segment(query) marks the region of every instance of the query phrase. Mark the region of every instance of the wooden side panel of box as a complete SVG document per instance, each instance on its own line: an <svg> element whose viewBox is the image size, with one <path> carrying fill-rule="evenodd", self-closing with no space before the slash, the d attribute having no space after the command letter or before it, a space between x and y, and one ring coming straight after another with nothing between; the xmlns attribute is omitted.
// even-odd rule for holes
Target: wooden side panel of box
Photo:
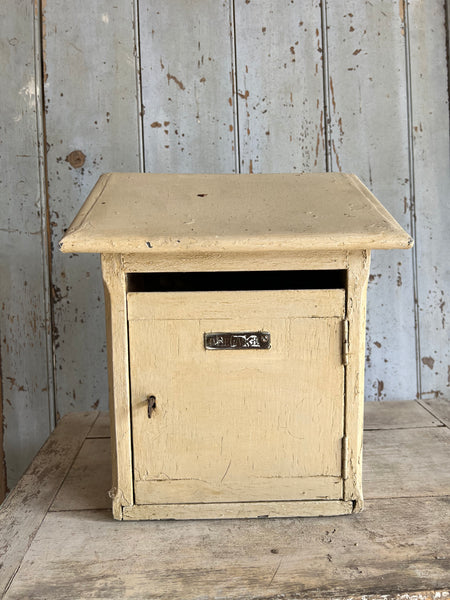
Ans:
<svg viewBox="0 0 450 600"><path fill-rule="evenodd" d="M370 251L349 252L349 261L347 279L347 301L348 337L348 356L346 369L345 394L345 436L348 443L344 466L344 500L353 501L355 505L355 513L363 510L362 469L362 448L364 401L365 336L366 310L366 296L370 265Z"/></svg>
<svg viewBox="0 0 450 600"><path fill-rule="evenodd" d="M122 519L122 508L133 504L132 456L131 443L131 426L129 384L128 338L127 327L126 276L121 267L120 255L114 254L102 254L102 270L105 292L106 321L107 337L109 390L110 402L111 436L112 462L112 487L110 494L113 501L113 515L115 519Z"/></svg>

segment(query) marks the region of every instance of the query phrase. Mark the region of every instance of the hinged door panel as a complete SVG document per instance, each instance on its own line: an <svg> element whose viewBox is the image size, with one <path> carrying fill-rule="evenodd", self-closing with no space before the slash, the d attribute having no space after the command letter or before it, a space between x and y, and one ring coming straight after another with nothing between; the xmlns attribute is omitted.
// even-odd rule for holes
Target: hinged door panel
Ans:
<svg viewBox="0 0 450 600"><path fill-rule="evenodd" d="M135 501L139 504L154 503L277 500L342 498L342 452L344 389L343 344L344 290L296 290L241 292L128 293ZM205 350L204 334L214 332L262 332L270 333L270 349ZM154 398L149 412L149 396Z"/></svg>

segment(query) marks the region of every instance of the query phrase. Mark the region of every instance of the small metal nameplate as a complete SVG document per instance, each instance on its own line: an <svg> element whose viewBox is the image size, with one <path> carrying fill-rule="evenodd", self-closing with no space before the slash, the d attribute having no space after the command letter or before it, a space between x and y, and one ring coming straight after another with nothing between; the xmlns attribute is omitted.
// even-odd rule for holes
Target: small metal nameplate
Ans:
<svg viewBox="0 0 450 600"><path fill-rule="evenodd" d="M227 350L250 349L268 349L271 347L270 342L270 333L260 331L258 332L239 332L235 333L225 332L218 333L216 332L204 334L204 347L208 350Z"/></svg>

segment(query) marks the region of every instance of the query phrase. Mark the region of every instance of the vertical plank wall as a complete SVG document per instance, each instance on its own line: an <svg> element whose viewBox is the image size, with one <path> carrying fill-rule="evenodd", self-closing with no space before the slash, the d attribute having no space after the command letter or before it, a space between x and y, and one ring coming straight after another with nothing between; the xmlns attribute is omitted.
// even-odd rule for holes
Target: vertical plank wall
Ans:
<svg viewBox="0 0 450 600"><path fill-rule="evenodd" d="M50 367L52 359L47 337L49 300L45 293L48 289L47 238L45 227L46 201L43 191L43 155L41 121L41 97L39 22L33 4L27 0L6 0L0 3L0 73L2 84L2 101L0 115L0 188L1 192L0 241L0 276L1 310L0 327L5 456L10 487L15 483L49 434L52 423L53 399Z"/></svg>
<svg viewBox="0 0 450 600"><path fill-rule="evenodd" d="M262 0L255 2L237 0L235 4L236 64L238 107L240 172L252 173L323 171L327 168L325 163L321 20L320 0L306 0L302 2L292 2L288 0Z"/></svg>
<svg viewBox="0 0 450 600"><path fill-rule="evenodd" d="M8 85L4 86L0 125L2 211L0 237L2 311L0 325L5 449L9 487L13 486L57 419L69 411L108 407L102 284L98 256L60 254L56 245L100 174L109 171L190 172L291 172L337 170L357 173L416 240L414 252L374 252L368 298L366 400L449 397L449 269L445 254L449 237L449 154L446 31L446 3L442 0L301 1L297 0L124 0L95 2L84 8L61 0L6 0L0 7L1 75Z"/></svg>
<svg viewBox="0 0 450 600"><path fill-rule="evenodd" d="M450 242L450 181L448 80L445 75L446 64L442 54L446 32L445 5L441 2L432 2L427 8L425 3L416 0L410 4L407 14L409 21L408 35L409 39L408 51L411 65L410 81L411 105L410 123L413 152L413 188L417 226L415 234L416 243L419 320L420 351L419 360L422 399L427 399L447 394L450 386L450 284L449 250Z"/></svg>
<svg viewBox="0 0 450 600"><path fill-rule="evenodd" d="M46 117L49 220L53 253L51 268L54 342L56 412L58 417L70 411L94 409L107 406L107 384L103 289L99 255L66 256L58 252L58 242L101 173L112 171L139 171L139 123L136 93L136 77L134 19L134 5L132 0L111 3L106 0L96 0L84 13L76 2L69 4L63 0L53 0L46 3L43 15L45 51L44 60L45 109Z"/></svg>
<svg viewBox="0 0 450 600"><path fill-rule="evenodd" d="M234 128L235 100L233 94L233 76L231 16L229 3L213 0L203 0L200 4L183 0L153 0L140 3L140 34L145 170L151 172L226 173L235 171L235 137Z"/></svg>
<svg viewBox="0 0 450 600"><path fill-rule="evenodd" d="M411 212L407 109L407 83L406 76L404 11L399 9L399 4L390 0L371 2L349 0L344 3L329 2L327 13L328 35L328 82L330 93L331 164L333 170L356 172L365 184L371 189L406 230L410 230ZM368 293L366 352L366 396L373 399L414 398L417 391L414 331L413 252L395 251L373 251Z"/></svg>

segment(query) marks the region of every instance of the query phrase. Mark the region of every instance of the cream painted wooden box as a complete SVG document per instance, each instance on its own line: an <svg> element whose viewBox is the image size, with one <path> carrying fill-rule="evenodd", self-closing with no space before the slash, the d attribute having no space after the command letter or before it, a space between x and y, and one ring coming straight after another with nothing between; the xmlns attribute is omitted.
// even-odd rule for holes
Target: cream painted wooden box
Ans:
<svg viewBox="0 0 450 600"><path fill-rule="evenodd" d="M361 463L363 405L365 302L371 248L409 248L413 241L356 176L343 174L261 175L168 175L111 173L101 177L60 244L63 252L101 252L107 313L113 465L113 514L116 519L163 519L299 516L343 514L362 510Z"/></svg>

